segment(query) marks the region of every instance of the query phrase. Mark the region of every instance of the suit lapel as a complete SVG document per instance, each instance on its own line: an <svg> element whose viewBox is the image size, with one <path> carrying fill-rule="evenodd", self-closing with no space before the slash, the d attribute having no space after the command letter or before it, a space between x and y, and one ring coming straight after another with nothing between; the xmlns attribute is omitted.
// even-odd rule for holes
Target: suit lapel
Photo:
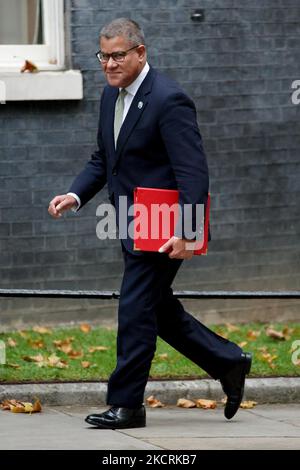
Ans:
<svg viewBox="0 0 300 470"><path fill-rule="evenodd" d="M149 97L147 96L151 91L154 77L155 73L151 67L148 73L137 92L132 102L128 112L121 128L120 131L117 142L116 155L116 164L128 139L138 122L142 115L146 109ZM112 122L112 129L113 127L113 120Z"/></svg>

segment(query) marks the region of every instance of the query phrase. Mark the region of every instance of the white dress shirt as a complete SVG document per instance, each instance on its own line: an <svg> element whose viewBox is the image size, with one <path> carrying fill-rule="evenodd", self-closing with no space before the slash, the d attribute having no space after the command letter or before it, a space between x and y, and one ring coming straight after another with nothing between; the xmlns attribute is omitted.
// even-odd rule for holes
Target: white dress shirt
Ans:
<svg viewBox="0 0 300 470"><path fill-rule="evenodd" d="M136 79L128 86L124 89L128 92L127 93L124 99L124 104L123 119L122 123L125 119L130 107L133 100L138 90L149 71L150 67L147 61L144 67ZM72 196L76 199L78 206L71 209L76 212L79 208L81 204L81 201L78 195L74 193L67 193L67 194Z"/></svg>

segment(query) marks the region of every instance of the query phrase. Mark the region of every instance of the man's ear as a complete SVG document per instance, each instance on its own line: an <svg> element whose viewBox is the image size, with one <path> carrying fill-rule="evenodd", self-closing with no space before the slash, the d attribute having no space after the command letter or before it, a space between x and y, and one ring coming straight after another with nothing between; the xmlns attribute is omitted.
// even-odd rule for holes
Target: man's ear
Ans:
<svg viewBox="0 0 300 470"><path fill-rule="evenodd" d="M144 59L146 55L146 47L143 45L139 45L141 46L138 46L137 50L139 54L139 60L141 63Z"/></svg>

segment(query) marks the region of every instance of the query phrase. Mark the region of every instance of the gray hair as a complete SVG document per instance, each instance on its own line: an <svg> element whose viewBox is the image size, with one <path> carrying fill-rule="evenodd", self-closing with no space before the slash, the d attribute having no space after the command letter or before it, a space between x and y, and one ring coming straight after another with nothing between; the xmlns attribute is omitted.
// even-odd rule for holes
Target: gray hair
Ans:
<svg viewBox="0 0 300 470"><path fill-rule="evenodd" d="M138 45L145 44L145 39L143 31L137 22L127 18L117 18L106 25L101 29L100 34L100 38L103 37L109 39L113 38L117 36L121 36L128 40L130 44L134 45Z"/></svg>

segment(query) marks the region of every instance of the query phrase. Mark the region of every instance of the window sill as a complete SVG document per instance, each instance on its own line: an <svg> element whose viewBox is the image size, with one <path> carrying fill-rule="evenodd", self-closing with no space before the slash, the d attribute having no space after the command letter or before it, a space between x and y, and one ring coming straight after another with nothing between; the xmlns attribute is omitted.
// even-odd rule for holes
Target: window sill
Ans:
<svg viewBox="0 0 300 470"><path fill-rule="evenodd" d="M0 69L0 84L4 90L5 94L4 101L22 101L45 100L81 100L83 97L83 86L82 75L79 70L55 71L41 71L37 73L25 73L2 71Z"/></svg>

